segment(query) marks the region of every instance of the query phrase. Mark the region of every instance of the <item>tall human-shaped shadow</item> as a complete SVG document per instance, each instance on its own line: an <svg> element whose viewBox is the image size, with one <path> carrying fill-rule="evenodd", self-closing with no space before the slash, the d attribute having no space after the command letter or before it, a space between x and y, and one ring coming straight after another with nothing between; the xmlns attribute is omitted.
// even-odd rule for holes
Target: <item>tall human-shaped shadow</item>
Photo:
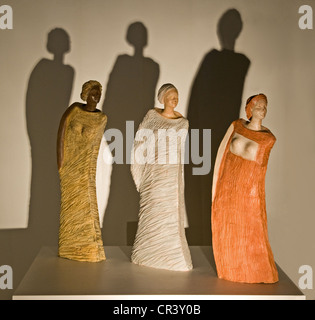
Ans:
<svg viewBox="0 0 315 320"><path fill-rule="evenodd" d="M45 245L58 245L59 216L60 208L60 192L56 148L58 127L62 115L69 105L72 90L74 75L74 69L70 66L64 64L64 55L70 51L70 38L66 31L60 28L55 28L48 33L47 50L54 55L52 60L44 58L39 61L31 72L27 88L25 113L27 124L27 128L31 149L32 162L31 189L29 207L29 220L27 229L11 230L0 231L0 249L2 261L11 265L14 271L14 288L19 282L41 247Z"/></svg>
<svg viewBox="0 0 315 320"><path fill-rule="evenodd" d="M211 129L211 170L209 174L201 176L192 176L192 166L195 166L191 162L185 166L185 193L187 212L190 226L187 232L187 237L190 244L202 244L206 245L211 244L211 199L213 170L217 152L219 145L232 121L238 118L241 104L244 84L247 73L250 65L250 61L245 55L235 52L235 44L243 26L240 14L236 9L228 9L221 17L217 26L217 33L221 46L221 50L213 49L205 55L197 73L192 86L188 108L188 113L187 117L190 123L190 129ZM202 132L199 133L200 143L200 154L202 154Z"/></svg>
<svg viewBox="0 0 315 320"><path fill-rule="evenodd" d="M128 28L126 38L127 42L134 48L134 54L131 56L126 54L120 55L117 58L108 80L103 108L103 112L108 115L108 121L106 130L114 128L119 129L123 135L124 153L124 164L113 163L110 190L108 202L104 218L103 229L103 239L105 245L132 245L135 235L139 210L139 196L136 190L130 171L130 164L126 164L126 156L130 156L132 146L127 144L127 151L126 148L126 121L134 121L134 130L137 130L139 125L147 111L154 106L156 85L159 77L159 65L150 58L144 56L143 52L148 42L147 28L140 22L134 22Z"/></svg>
<svg viewBox="0 0 315 320"><path fill-rule="evenodd" d="M38 240L45 242L58 239L58 234L60 203L60 191L56 155L56 142L59 123L63 113L69 105L73 85L74 71L72 67L64 64L64 56L70 49L70 41L69 36L64 29L56 28L48 33L47 50L54 55L53 60L44 58L40 60L31 73L29 80L26 101L26 110L27 128L31 146L32 164L31 194L29 212L29 228L36 232Z"/></svg>

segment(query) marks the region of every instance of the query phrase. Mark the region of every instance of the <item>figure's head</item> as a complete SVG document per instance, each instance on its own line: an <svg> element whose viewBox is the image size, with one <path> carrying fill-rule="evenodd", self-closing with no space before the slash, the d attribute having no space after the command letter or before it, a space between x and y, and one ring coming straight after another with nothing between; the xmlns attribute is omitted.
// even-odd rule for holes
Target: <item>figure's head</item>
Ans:
<svg viewBox="0 0 315 320"><path fill-rule="evenodd" d="M127 31L126 39L128 43L135 47L137 47L144 48L147 44L147 30L143 23L139 22L135 22L135 23L130 24Z"/></svg>
<svg viewBox="0 0 315 320"><path fill-rule="evenodd" d="M264 119L266 115L267 111L267 105L268 101L266 95L262 93L251 96L247 100L245 109L248 120L250 120L254 117L255 118Z"/></svg>
<svg viewBox="0 0 315 320"><path fill-rule="evenodd" d="M166 83L161 86L158 92L157 98L160 103L165 105L166 106L170 106L174 108L177 106L178 102L178 91L176 87L172 84L170 83Z"/></svg>
<svg viewBox="0 0 315 320"><path fill-rule="evenodd" d="M63 29L59 28L55 28L48 33L47 45L47 49L50 53L57 54L64 54L70 51L70 38L67 32Z"/></svg>
<svg viewBox="0 0 315 320"><path fill-rule="evenodd" d="M235 9L229 9L222 15L218 23L217 28L217 32L221 46L225 49L235 50L234 49L235 42L240 33L242 29L243 25L240 13Z"/></svg>
<svg viewBox="0 0 315 320"><path fill-rule="evenodd" d="M102 86L101 85L98 81L92 80L85 82L82 87L81 98L84 102L85 100L87 103L90 98L94 103L98 103L100 100L102 90Z"/></svg>

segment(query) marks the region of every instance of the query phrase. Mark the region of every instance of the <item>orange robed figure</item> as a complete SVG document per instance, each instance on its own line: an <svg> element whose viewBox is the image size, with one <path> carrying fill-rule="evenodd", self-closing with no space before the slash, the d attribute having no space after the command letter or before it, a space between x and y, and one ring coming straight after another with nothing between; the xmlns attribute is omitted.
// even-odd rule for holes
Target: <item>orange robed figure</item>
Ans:
<svg viewBox="0 0 315 320"><path fill-rule="evenodd" d="M268 238L265 196L265 177L269 155L276 139L269 129L261 125L267 111L267 98L263 93L249 98L246 104L246 114L249 121L238 119L231 124L219 148L214 169L212 203L212 231L213 249L217 272L219 278L236 282L253 283L273 283L278 281L278 274Z"/></svg>

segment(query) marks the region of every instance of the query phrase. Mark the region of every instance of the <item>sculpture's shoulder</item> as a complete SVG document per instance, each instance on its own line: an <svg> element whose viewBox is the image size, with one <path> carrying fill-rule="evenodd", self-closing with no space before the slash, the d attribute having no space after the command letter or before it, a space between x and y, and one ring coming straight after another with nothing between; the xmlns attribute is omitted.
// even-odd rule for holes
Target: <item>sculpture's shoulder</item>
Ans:
<svg viewBox="0 0 315 320"><path fill-rule="evenodd" d="M145 115L143 119L140 124L138 129L145 128L150 128L150 127L155 121L156 115L156 111L153 109L149 109Z"/></svg>
<svg viewBox="0 0 315 320"><path fill-rule="evenodd" d="M77 112L83 110L83 103L75 102L69 106L65 112L66 113L70 115L72 113Z"/></svg>
<svg viewBox="0 0 315 320"><path fill-rule="evenodd" d="M174 111L175 114L177 118L184 118L184 117L180 112L176 111Z"/></svg>
<svg viewBox="0 0 315 320"><path fill-rule="evenodd" d="M101 111L100 112L100 116L103 122L107 123L108 118L106 114Z"/></svg>
<svg viewBox="0 0 315 320"><path fill-rule="evenodd" d="M182 115L181 116L182 127L184 128L187 129L189 128L189 120L185 117Z"/></svg>
<svg viewBox="0 0 315 320"><path fill-rule="evenodd" d="M275 136L271 131L270 129L264 126L263 125L260 132L265 136L265 140L268 142L273 143L276 141L276 137Z"/></svg>
<svg viewBox="0 0 315 320"><path fill-rule="evenodd" d="M66 110L63 115L63 118L67 118L76 111L78 111L78 109L82 109L82 105L84 104L78 102L74 102L76 103L71 104Z"/></svg>
<svg viewBox="0 0 315 320"><path fill-rule="evenodd" d="M59 126L59 130L63 130L68 122L69 122L69 119L72 118L73 114L74 114L76 109L79 108L79 103L74 103L68 107L63 114L61 118Z"/></svg>
<svg viewBox="0 0 315 320"><path fill-rule="evenodd" d="M239 119L237 119L232 122L230 126L234 128L232 129L238 129L236 128L242 127L243 123L245 120L241 118Z"/></svg>
<svg viewBox="0 0 315 320"><path fill-rule="evenodd" d="M271 131L271 130L266 127L263 127L263 128L266 132L268 136L268 138L270 142L270 143L274 144L276 141L277 140L275 136Z"/></svg>
<svg viewBox="0 0 315 320"><path fill-rule="evenodd" d="M145 115L143 119L143 121L149 121L151 119L155 118L156 114L157 110L156 112L154 109L149 109Z"/></svg>
<svg viewBox="0 0 315 320"><path fill-rule="evenodd" d="M72 108L71 109L77 108L75 107L80 108L82 109L83 105L84 104L79 102L75 102L71 104L68 108L68 109Z"/></svg>

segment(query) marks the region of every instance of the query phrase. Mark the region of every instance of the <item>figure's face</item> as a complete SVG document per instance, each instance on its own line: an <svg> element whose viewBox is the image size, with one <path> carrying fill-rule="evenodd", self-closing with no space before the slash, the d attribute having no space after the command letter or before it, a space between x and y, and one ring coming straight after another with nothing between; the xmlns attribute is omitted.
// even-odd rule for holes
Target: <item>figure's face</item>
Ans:
<svg viewBox="0 0 315 320"><path fill-rule="evenodd" d="M164 103L165 107L170 107L175 108L177 106L178 102L178 93L176 89L169 89L164 96Z"/></svg>
<svg viewBox="0 0 315 320"><path fill-rule="evenodd" d="M98 86L94 86L90 91L87 98L87 103L90 104L96 104L100 101L101 95L101 91L99 87Z"/></svg>
<svg viewBox="0 0 315 320"><path fill-rule="evenodd" d="M267 104L265 99L261 99L256 102L256 103L252 108L252 118L261 119L261 120L265 118L267 111Z"/></svg>

